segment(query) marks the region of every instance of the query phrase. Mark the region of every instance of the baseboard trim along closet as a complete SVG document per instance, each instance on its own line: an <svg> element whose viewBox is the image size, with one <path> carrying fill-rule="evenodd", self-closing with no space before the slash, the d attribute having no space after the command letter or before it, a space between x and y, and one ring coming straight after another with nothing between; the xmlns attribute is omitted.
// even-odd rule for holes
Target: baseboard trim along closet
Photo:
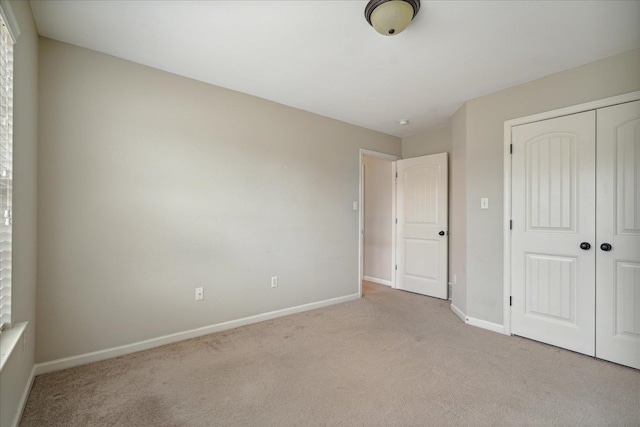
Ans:
<svg viewBox="0 0 640 427"><path fill-rule="evenodd" d="M467 323L465 314L456 306L452 303L450 306L451 310L465 323Z"/></svg>
<svg viewBox="0 0 640 427"><path fill-rule="evenodd" d="M489 330L498 333L502 334L506 334L505 330L503 325L490 322L484 320L478 319L472 317L466 316L466 323L469 325Z"/></svg>
<svg viewBox="0 0 640 427"><path fill-rule="evenodd" d="M494 323L471 317L465 315L458 307L453 304L449 304L451 309L464 323L468 325L477 327L498 333L503 334L509 335L506 331L503 325Z"/></svg>
<svg viewBox="0 0 640 427"><path fill-rule="evenodd" d="M22 395L19 402L11 427L18 427L25 409L28 397L30 393L36 374L36 366L34 365L31 370L29 377Z"/></svg>
<svg viewBox="0 0 640 427"><path fill-rule="evenodd" d="M355 300L361 298L357 293L347 296L339 297L316 302L283 309L211 325L182 332L167 335L135 343L107 349L36 364L35 369L35 375L39 375L108 359L181 341L260 322L332 305Z"/></svg>
<svg viewBox="0 0 640 427"><path fill-rule="evenodd" d="M374 277L368 276L363 276L363 280L374 283L388 286L392 287L392 282L388 280L380 279Z"/></svg>

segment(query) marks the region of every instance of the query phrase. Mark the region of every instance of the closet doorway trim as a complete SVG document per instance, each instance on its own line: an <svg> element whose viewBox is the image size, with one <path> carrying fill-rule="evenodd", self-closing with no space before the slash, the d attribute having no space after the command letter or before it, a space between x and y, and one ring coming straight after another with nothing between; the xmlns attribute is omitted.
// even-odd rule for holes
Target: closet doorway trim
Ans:
<svg viewBox="0 0 640 427"><path fill-rule="evenodd" d="M504 145L503 149L504 161L504 181L503 232L503 325L505 334L511 335L511 309L510 305L511 287L511 234L510 221L512 217L511 208L511 181L512 177L511 162L512 127L525 124L559 117L640 100L640 90L630 93L589 102L546 112L510 120L504 122Z"/></svg>

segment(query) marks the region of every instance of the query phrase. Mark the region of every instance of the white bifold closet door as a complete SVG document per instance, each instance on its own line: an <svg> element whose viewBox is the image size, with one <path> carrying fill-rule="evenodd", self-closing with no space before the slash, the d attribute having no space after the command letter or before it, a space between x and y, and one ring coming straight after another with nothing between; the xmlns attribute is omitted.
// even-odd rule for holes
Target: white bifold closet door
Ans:
<svg viewBox="0 0 640 427"><path fill-rule="evenodd" d="M513 154L512 165L512 333L594 356L595 311L595 111L582 113L514 127L512 131Z"/></svg>
<svg viewBox="0 0 640 427"><path fill-rule="evenodd" d="M640 369L640 101L597 110L597 216L596 297L596 356L608 360Z"/></svg>
<svg viewBox="0 0 640 427"><path fill-rule="evenodd" d="M512 132L512 285L512 333L625 365L640 368L640 101L513 127Z"/></svg>

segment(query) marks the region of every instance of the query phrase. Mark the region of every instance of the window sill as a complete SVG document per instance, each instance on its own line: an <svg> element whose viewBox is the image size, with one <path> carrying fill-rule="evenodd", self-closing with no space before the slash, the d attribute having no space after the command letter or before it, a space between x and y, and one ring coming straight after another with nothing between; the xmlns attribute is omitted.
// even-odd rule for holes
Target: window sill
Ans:
<svg viewBox="0 0 640 427"><path fill-rule="evenodd" d="M6 362L16 347L18 343L23 335L26 329L28 322L23 322L17 324L10 329L2 332L0 336L0 372L1 372Z"/></svg>

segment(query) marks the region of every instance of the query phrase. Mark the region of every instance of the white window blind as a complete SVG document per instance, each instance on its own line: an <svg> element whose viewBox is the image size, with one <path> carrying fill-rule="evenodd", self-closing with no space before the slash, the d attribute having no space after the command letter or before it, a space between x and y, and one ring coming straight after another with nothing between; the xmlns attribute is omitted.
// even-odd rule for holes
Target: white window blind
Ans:
<svg viewBox="0 0 640 427"><path fill-rule="evenodd" d="M13 40L4 19L0 16L0 163L0 294L0 331L9 326L11 322L12 232L12 169L13 151Z"/></svg>

